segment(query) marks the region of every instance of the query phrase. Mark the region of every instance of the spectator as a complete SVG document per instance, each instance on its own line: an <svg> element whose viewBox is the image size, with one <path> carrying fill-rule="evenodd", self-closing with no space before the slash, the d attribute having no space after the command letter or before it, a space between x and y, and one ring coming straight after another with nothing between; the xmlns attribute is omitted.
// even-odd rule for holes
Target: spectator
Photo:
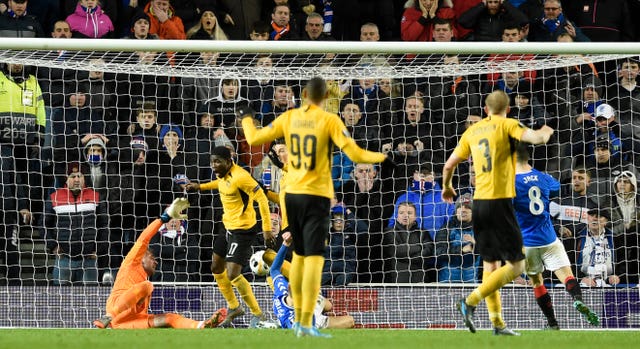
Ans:
<svg viewBox="0 0 640 349"><path fill-rule="evenodd" d="M461 15L470 9L474 7L482 2L482 0L452 0L453 4L453 9L455 14L455 18L459 19ZM465 41L472 40L472 36L473 30L464 27L459 23L458 19L455 24L455 29L459 41Z"/></svg>
<svg viewBox="0 0 640 349"><path fill-rule="evenodd" d="M397 204L397 218L384 234L383 244L385 261L385 282L408 283L415 283L430 282L434 281L430 275L433 271L434 244L429 232L422 230L417 220L416 205L408 200Z"/></svg>
<svg viewBox="0 0 640 349"><path fill-rule="evenodd" d="M247 141L243 129L240 124L240 120L238 119L234 126L237 131L236 136L234 140L237 145L238 151L238 155L239 163L242 167L242 164L249 168L246 170L251 173L260 165L266 153L268 153L270 148L270 143L258 145L250 145ZM258 126L258 120L254 119L255 126Z"/></svg>
<svg viewBox="0 0 640 349"><path fill-rule="evenodd" d="M617 266L616 269L621 278L621 283L634 284L638 283L639 276L638 258L640 258L640 229L638 225L640 218L640 210L637 186L638 186L636 175L632 172L628 171L624 171L613 180L613 193L611 203L611 217L612 229L614 237L614 245L617 246L616 253Z"/></svg>
<svg viewBox="0 0 640 349"><path fill-rule="evenodd" d="M508 116L521 121L521 123L530 128L536 130L547 124L548 117L544 108L539 102L532 92L528 83L520 83L512 93L513 97L513 104L510 109ZM539 169L543 169L549 172L558 170L557 166L557 162L549 158L547 154L558 153L558 149L557 142L548 142L547 144L537 146L533 148L532 162L534 167Z"/></svg>
<svg viewBox="0 0 640 349"><path fill-rule="evenodd" d="M7 9L0 17L0 37L13 37L36 38L43 38L45 35L41 25L35 17L27 13L27 0L9 0L7 4Z"/></svg>
<svg viewBox="0 0 640 349"><path fill-rule="evenodd" d="M560 0L544 0L544 13L542 17L534 19L531 24L528 37L529 41L548 42L552 42L557 41L559 35L565 33L569 35L575 42L586 42L590 41L588 37L582 33L582 30L574 23L565 17Z"/></svg>
<svg viewBox="0 0 640 349"><path fill-rule="evenodd" d="M182 103L178 103L176 112L182 116L181 124L186 128L191 128L195 127L197 123L197 116L196 112L200 109L207 109L205 102L214 98L219 95L220 79L217 75L202 74L196 77L181 77L178 92ZM216 52L201 52L192 54L196 56L194 65L200 68L204 69L216 67L220 58L220 54ZM189 133L187 129L185 129L185 133ZM187 53L187 57L191 56Z"/></svg>
<svg viewBox="0 0 640 349"><path fill-rule="evenodd" d="M252 31L254 23L260 20L260 16L264 0L221 0L219 3L221 9L224 9L227 14L223 17L221 16L222 23L221 24L228 36L232 40L246 40Z"/></svg>
<svg viewBox="0 0 640 349"><path fill-rule="evenodd" d="M158 233L153 236L150 241L149 248L159 260L157 271L150 279L151 281L170 282L187 282L200 281L197 274L199 271L199 248L192 237L187 232L187 220L172 218L171 220L163 224L159 229Z"/></svg>
<svg viewBox="0 0 640 349"><path fill-rule="evenodd" d="M403 97L402 99L403 91L403 85L398 79L382 78L377 80L376 84L380 89L379 98L381 101L381 105L388 106L390 112L385 121L380 117L383 122L380 126L390 130L383 132L383 137L390 137L391 133L391 126L396 123L394 121L395 117L395 113L403 108Z"/></svg>
<svg viewBox="0 0 640 349"><path fill-rule="evenodd" d="M78 2L74 12L66 18L66 22L70 25L74 38L103 38L113 36L114 31L114 27L110 18L102 9L97 0L78 0Z"/></svg>
<svg viewBox="0 0 640 349"><path fill-rule="evenodd" d="M393 216L389 222L389 229L394 226L399 216L399 207L402 203L407 202L413 203L416 209L416 219L420 228L431 235L432 239L440 228L445 225L447 218L454 213L454 205L442 201L440 185L435 180L436 176L430 164L424 164L413 174L413 182L406 192L399 196L396 202Z"/></svg>
<svg viewBox="0 0 640 349"><path fill-rule="evenodd" d="M233 145L220 126L216 124L217 117L216 119L214 112L203 105L197 110L197 125L191 127L187 127L185 131L185 149L189 152L194 152L200 155L204 155L203 162L198 163L205 167L210 167L209 154L212 145L219 146Z"/></svg>
<svg viewBox="0 0 640 349"><path fill-rule="evenodd" d="M146 12L138 11L132 18L131 23L131 31L127 38L134 39L158 39L158 36L155 34L149 34L150 26L151 21L149 17Z"/></svg>
<svg viewBox="0 0 640 349"><path fill-rule="evenodd" d="M443 19L449 21L454 20L455 14L452 9L453 5L450 0L445 0L440 6L438 0L410 0L405 3L405 9L401 21L401 37L403 41L434 41L435 24L436 19Z"/></svg>
<svg viewBox="0 0 640 349"><path fill-rule="evenodd" d="M522 27L528 23L528 19L525 14L520 11L509 2L500 0L484 0L460 15L458 21L463 28L473 29L472 37L474 41L501 41L503 30L507 23L512 23Z"/></svg>
<svg viewBox="0 0 640 349"><path fill-rule="evenodd" d="M587 227L579 234L579 238L576 249L580 252L577 263L583 276L580 281L581 287L608 287L619 284L620 280L614 268L615 260L615 247L613 243L613 234L611 230L606 227L609 220L608 211L599 209L592 209L588 211L588 222Z"/></svg>
<svg viewBox="0 0 640 349"><path fill-rule="evenodd" d="M637 119L640 118L640 85L638 85L638 76L640 72L640 62L632 58L626 58L618 62L618 81L611 86L607 92L609 103L614 109L618 111L619 120L623 136L631 136L635 139L640 139L640 124Z"/></svg>
<svg viewBox="0 0 640 349"><path fill-rule="evenodd" d="M262 21L258 21L253 24L249 37L251 40L258 41L265 41L269 40L269 36L271 31L271 27L269 23Z"/></svg>
<svg viewBox="0 0 640 349"><path fill-rule="evenodd" d="M449 283L455 283L466 282L473 283L477 282L480 262L480 257L474 251L475 245L475 241L472 223L472 194L462 194L456 202L455 215L450 218L446 226L438 231L435 238L437 266L438 266L438 282Z"/></svg>
<svg viewBox="0 0 640 349"><path fill-rule="evenodd" d="M108 153L106 145L102 138L98 137L89 140L84 147L83 158L86 163L85 167L86 171L85 181L87 186L97 192L103 198L107 198L107 180L106 163Z"/></svg>
<svg viewBox="0 0 640 349"><path fill-rule="evenodd" d="M33 220L32 212L42 212L44 193L40 153L46 121L45 109L40 87L34 75L30 74L30 69L22 64L2 63L0 67L0 105L2 109L2 117L0 117L0 129L5 131L0 134L0 164L1 168L0 187L0 203L2 224L0 224L0 247L4 247L4 261L9 265L8 276L12 283L19 282L19 260L16 237L18 233L19 222L29 223Z"/></svg>
<svg viewBox="0 0 640 349"><path fill-rule="evenodd" d="M334 188L336 191L346 181L350 179L350 176L354 168L354 163L342 150L337 147L334 147L332 157L332 164L331 171Z"/></svg>
<svg viewBox="0 0 640 349"><path fill-rule="evenodd" d="M155 103L149 101L141 104L135 113L136 115L135 122L130 123L127 129L126 134L131 137L136 136L142 136L147 144L149 149L146 150L157 150L159 145L158 136L160 129L157 120L157 112Z"/></svg>
<svg viewBox="0 0 640 349"><path fill-rule="evenodd" d="M92 98L102 98L99 92L92 93L87 72L79 72L76 76L77 80L68 82L64 94L65 100L62 113L56 113L52 115L52 134L53 158L56 163L55 170L56 175L65 174L64 162L81 160L84 147L90 139L99 137L107 144L109 140L106 135L108 133L113 134L116 130L107 132L107 127L115 127L113 120L105 114L105 110L99 107L92 107ZM97 85L95 90L100 89Z"/></svg>
<svg viewBox="0 0 640 349"><path fill-rule="evenodd" d="M454 30L454 26L450 20L445 20L438 18L436 18L433 23L433 40L431 41L438 42L450 42L456 40L456 33Z"/></svg>
<svg viewBox="0 0 640 349"><path fill-rule="evenodd" d="M623 171L613 179L613 188L611 204L612 208L611 215L612 230L615 236L623 235L628 231L632 231L637 229L639 209L638 205L640 201L638 201L637 178L634 172L628 171Z"/></svg>
<svg viewBox="0 0 640 349"><path fill-rule="evenodd" d="M535 59L535 56L531 54L491 54L487 60L490 64L495 65L509 66L514 64L511 61L531 60ZM505 23L502 32L502 42L520 42L522 39L522 26L515 24ZM520 77L530 83L535 82L537 75L536 70L519 71ZM488 85L497 83L497 82L500 77L500 73L491 73L487 74Z"/></svg>
<svg viewBox="0 0 640 349"><path fill-rule="evenodd" d="M299 38L287 38L304 41L335 41L335 39L329 35L323 32L324 21L322 16L317 13L313 12L307 16L304 30ZM325 64L332 61L337 56L333 53L327 53L325 54L297 54L293 61L307 66L311 65L316 66L321 64Z"/></svg>
<svg viewBox="0 0 640 349"><path fill-rule="evenodd" d="M198 23L189 29L186 34L186 39L199 40L228 40L227 35L219 24L217 16L212 8L207 8L203 9L199 9L202 11L199 23Z"/></svg>
<svg viewBox="0 0 640 349"><path fill-rule="evenodd" d="M184 153L184 137L183 132L180 126L172 124L168 124L161 127L159 133L160 149L158 159L159 170L156 172L159 176L159 184L158 189L161 193L160 204L167 205L174 200L174 196L181 194L185 192L185 186L189 183L191 178L198 178L197 167L191 165L197 163L197 153Z"/></svg>
<svg viewBox="0 0 640 349"><path fill-rule="evenodd" d="M575 1L565 1L565 9L568 17L573 19L577 25L584 33L588 37L595 42L630 42L635 40L632 24L631 14L626 0L575 0Z"/></svg>
<svg viewBox="0 0 640 349"><path fill-rule="evenodd" d="M65 84L69 81L75 79L76 75L76 70L49 67L38 67L36 74L42 90L45 108L46 120L44 133L44 137L42 157L43 162L48 163L52 160L52 120L57 113L56 118L60 119L64 111L63 107L65 98L64 96ZM57 39L66 39L71 38L71 29L66 21L61 20L56 22L51 33L52 38ZM49 57L57 60L63 62L71 57L64 49L59 51L51 52ZM48 166L46 176L50 177L53 168L53 164Z"/></svg>
<svg viewBox="0 0 640 349"><path fill-rule="evenodd" d="M288 110L296 107L295 95L293 90L292 81L284 80L280 80L276 81L273 81L273 96L263 103L262 102L261 112L259 116L262 126L265 127L281 114Z"/></svg>
<svg viewBox="0 0 640 349"><path fill-rule="evenodd" d="M389 66L389 55L385 54L364 54L360 55L353 55L347 59L347 63L365 67L369 65L378 66ZM380 35L378 26L374 23L368 22L362 25L360 29L360 41L366 42L368 41L375 42L380 41Z"/></svg>
<svg viewBox="0 0 640 349"><path fill-rule="evenodd" d="M598 194L611 195L612 180L624 171L633 172L636 176L638 173L632 163L628 162L621 158L614 159L612 156L612 144L606 135L598 138L595 143L594 157L586 162L586 168L590 170L598 186Z"/></svg>
<svg viewBox="0 0 640 349"><path fill-rule="evenodd" d="M170 103L170 91L172 91L170 84L171 77L165 76L159 76L137 73L130 73L118 73L115 78L116 82L116 86L118 114L120 125L128 125L131 121L135 120L136 112L143 103L148 102L154 102L159 123L166 123L170 122L170 117L168 113ZM166 65L168 61L166 53L161 53L150 51L135 51L130 57L129 63L133 64L137 64L143 67L157 65ZM131 91L137 91L132 94Z"/></svg>
<svg viewBox="0 0 640 349"><path fill-rule="evenodd" d="M550 214L553 218L554 225L559 236L566 250L572 265L576 265L576 238L578 233L586 228L587 218L587 210L601 206L598 197L591 185L591 173L583 167L576 166L572 171L570 189L568 191L565 186L559 201L550 203Z"/></svg>
<svg viewBox="0 0 640 349"><path fill-rule="evenodd" d="M593 121L585 119L582 123L583 129L574 133L575 136L573 140L572 155L579 164L583 161L593 164L595 159L597 144L598 140L603 140L609 143L609 149L612 159L617 161L626 160L629 153L633 146L623 140L620 127L616 120L615 110L609 104L603 103L595 108Z"/></svg>
<svg viewBox="0 0 640 349"><path fill-rule="evenodd" d="M443 124L429 122L431 112L424 107L424 98L414 95L405 99L404 113L397 118L404 121L393 126L392 143L384 143L381 147L383 152L393 151L391 155L398 166L393 171L393 176L400 186L398 190L404 190L407 186L406 180L413 176L414 172L421 163L428 162L433 164L435 168L442 168L446 154L445 140L442 132ZM390 176L386 171L390 169L384 169L385 177Z"/></svg>
<svg viewBox="0 0 640 349"><path fill-rule="evenodd" d="M330 35L323 32L324 24L324 20L322 16L318 13L312 12L307 16L303 34L300 40L311 41L334 41L335 39Z"/></svg>
<svg viewBox="0 0 640 349"><path fill-rule="evenodd" d="M390 101L380 89L375 78L363 78L355 80L348 90L352 100L359 104L360 108L365 120L366 125L378 127L381 126L386 127L392 118L389 114L391 111ZM384 139L391 135L383 135ZM339 88L342 90L342 86Z"/></svg>
<svg viewBox="0 0 640 349"><path fill-rule="evenodd" d="M274 60L271 54L260 54L255 57L255 67L261 75L247 81L248 99L253 109L261 112L263 104L270 100L270 97L273 93L273 80L271 77L273 70Z"/></svg>
<svg viewBox="0 0 640 349"><path fill-rule="evenodd" d="M325 260L322 276L322 285L327 286L345 286L354 281L356 269L356 234L365 233L366 229L361 226L364 222L356 220L351 212L342 205L338 204L331 208L331 224L328 241L324 254Z"/></svg>
<svg viewBox="0 0 640 349"><path fill-rule="evenodd" d="M462 133L467 116L472 112L479 113L480 97L476 84L466 76L460 75L453 75L430 79L424 92L431 110L437 111L436 115L442 115L442 119L431 120L444 129L442 131L446 138L451 139L453 143L456 137ZM458 55L444 55L442 63L453 66L460 63ZM452 150L455 144L448 145L447 149Z"/></svg>
<svg viewBox="0 0 640 349"><path fill-rule="evenodd" d="M241 96L241 89L242 87L240 79L222 79L220 82L218 87L219 93L215 98L209 100L204 103L211 112L218 118L215 123L223 128L229 139L235 140L237 134L235 110L238 103L245 103L247 99Z"/></svg>
<svg viewBox="0 0 640 349"><path fill-rule="evenodd" d="M42 235L46 238L48 252L54 254L55 260L53 271L53 285L59 285L83 284L88 285L97 284L98 280L97 257L107 251L102 251L106 244L108 221L105 203L97 192L85 186L84 175L79 163L73 163L68 164L66 185L50 195L45 212L44 223L44 231Z"/></svg>
<svg viewBox="0 0 640 349"><path fill-rule="evenodd" d="M339 115L340 109L340 103L343 97L349 93L350 82L347 80L326 80L327 86L328 97L325 99L323 107L326 111L334 113Z"/></svg>
<svg viewBox="0 0 640 349"><path fill-rule="evenodd" d="M561 144L566 144L570 143L571 131L578 126L570 115L574 113L573 109L583 98L583 87L586 81L598 82L593 78L599 76L594 64L587 57L583 57L584 63L564 67L543 69L537 82L536 90L542 90L539 94L540 100L544 102L545 107L549 115L553 116L553 119L548 121L548 125L558 130L558 134L557 138ZM568 34L560 34L558 38L561 41L573 42L571 38ZM563 55L558 55L558 59L562 59Z"/></svg>
<svg viewBox="0 0 640 349"><path fill-rule="evenodd" d="M269 39L272 40L281 40L285 39L292 40L298 38L298 29L296 28L294 23L291 23L290 18L291 13L290 8L287 4L277 4L273 8L271 16L271 24L272 30Z"/></svg>
<svg viewBox="0 0 640 349"><path fill-rule="evenodd" d="M107 162L108 206L110 220L109 231L110 250L109 254L110 258L109 267L113 273L119 267L123 258L136 240L136 235L139 227L144 227L148 218L143 214L147 212L148 201L147 178L152 175L147 159L149 147L143 136L135 136L130 139L129 143L121 144L115 160Z"/></svg>
<svg viewBox="0 0 640 349"><path fill-rule="evenodd" d="M382 242L383 232L387 224L387 220L393 213L394 192L392 190L391 180L380 178L378 168L372 164L356 163L350 177L336 193L338 201L344 203L345 207L355 215L355 219L367 222L369 227L368 234L357 235L358 277L359 282L382 282L382 255Z"/></svg>
<svg viewBox="0 0 640 349"><path fill-rule="evenodd" d="M146 7L145 5L144 12L149 16L150 22L150 27L149 31L151 34L155 34L161 39L171 39L184 40L186 37L183 23L180 17L176 16L174 8L170 4L170 0L150 0Z"/></svg>
<svg viewBox="0 0 640 349"><path fill-rule="evenodd" d="M96 70L105 65L105 60L101 58L94 58L89 61L92 70L88 70L88 79L81 82L87 86L86 88L89 94L88 103L91 109L102 115L102 119L104 122L103 133L113 144L117 143L117 114L115 90L115 83L113 80L113 75L105 75L104 71Z"/></svg>
<svg viewBox="0 0 640 349"><path fill-rule="evenodd" d="M538 129L544 125L546 120L544 108L539 103L536 97L534 96L528 83L519 83L512 91L512 105L508 116L519 120L526 126L533 129ZM537 158L535 154L533 158Z"/></svg>
<svg viewBox="0 0 640 349"><path fill-rule="evenodd" d="M360 105L350 98L346 98L341 101L341 110L340 114L348 130L353 138L359 146L365 149L373 151L380 151L379 136L379 131L378 127L374 125L368 126L365 123L360 107Z"/></svg>

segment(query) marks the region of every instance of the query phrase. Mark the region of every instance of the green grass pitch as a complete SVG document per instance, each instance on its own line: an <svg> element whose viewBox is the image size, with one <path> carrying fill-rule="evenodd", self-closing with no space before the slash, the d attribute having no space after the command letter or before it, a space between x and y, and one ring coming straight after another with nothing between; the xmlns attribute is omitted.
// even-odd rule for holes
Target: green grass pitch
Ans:
<svg viewBox="0 0 640 349"><path fill-rule="evenodd" d="M487 330L481 330L474 334L461 330L333 330L324 332L332 334L334 338L296 338L290 330L212 329L203 331L163 329L141 330L54 329L0 329L0 348L27 349L35 348L42 349L72 348L95 349L122 349L171 348L190 349L195 348L218 349L277 349L328 348L332 349L421 348L454 349L470 348L475 349L489 348L496 349L505 348L526 349L565 348L596 349L619 348L624 349L637 348L640 341L640 331L601 330L597 331L522 331L522 337L497 337Z"/></svg>

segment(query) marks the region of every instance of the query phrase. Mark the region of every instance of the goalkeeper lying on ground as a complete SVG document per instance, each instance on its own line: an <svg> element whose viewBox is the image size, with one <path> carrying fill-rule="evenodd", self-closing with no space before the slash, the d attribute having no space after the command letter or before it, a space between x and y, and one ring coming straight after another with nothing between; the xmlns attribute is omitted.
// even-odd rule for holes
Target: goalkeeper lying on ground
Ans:
<svg viewBox="0 0 640 349"><path fill-rule="evenodd" d="M222 308L216 311L208 320L200 321L189 319L175 313L155 314L148 314L148 308L154 286L147 279L153 275L158 264L153 254L148 248L150 239L156 234L163 223L169 222L172 218L179 219L187 219L186 215L181 212L190 206L186 198L177 198L159 218L153 221L142 233L124 260L119 270L111 293L107 301L106 314L99 319L93 321L93 325L98 328L131 329L141 329L165 327L191 329L213 328L218 326L226 317L226 309Z"/></svg>
<svg viewBox="0 0 640 349"><path fill-rule="evenodd" d="M289 231L282 234L283 239L283 243L276 256L270 268L270 275L273 280L274 293L273 300L273 311L277 319L278 325L282 328L292 328L294 321L294 314L293 301L289 292L289 283L286 275L281 272L283 264L287 261L284 260L292 240ZM354 319L351 315L329 316L325 315L325 312L331 311L332 303L319 294L314 311L314 326L320 329L329 328L329 329L346 328L354 328ZM267 252L264 256L268 256Z"/></svg>

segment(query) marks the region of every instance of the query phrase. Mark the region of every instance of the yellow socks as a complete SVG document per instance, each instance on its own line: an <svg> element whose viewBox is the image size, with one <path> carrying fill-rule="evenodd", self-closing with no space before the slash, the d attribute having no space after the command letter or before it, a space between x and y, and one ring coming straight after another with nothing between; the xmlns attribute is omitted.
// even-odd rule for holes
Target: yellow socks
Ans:
<svg viewBox="0 0 640 349"><path fill-rule="evenodd" d="M250 284L243 275L240 275L230 282L238 291L240 295L249 308L253 315L261 315L262 312L253 292Z"/></svg>
<svg viewBox="0 0 640 349"><path fill-rule="evenodd" d="M300 322L302 327L311 327L313 324L313 313L318 295L320 291L322 272L324 264L324 256L313 255L304 257L304 276L302 284L302 294L301 315Z"/></svg>
<svg viewBox="0 0 640 349"><path fill-rule="evenodd" d="M231 281L228 279L226 268L222 273L218 274L213 274L218 286L218 288L223 296L227 302L230 309L234 309L239 306L239 302L233 290Z"/></svg>
<svg viewBox="0 0 640 349"><path fill-rule="evenodd" d="M514 272L510 264L506 264L489 275L486 279L483 276L483 281L481 285L472 292L466 299L466 303L471 306L477 306L481 300L485 298L492 293L500 289L501 287L510 282L517 276Z"/></svg>
<svg viewBox="0 0 640 349"><path fill-rule="evenodd" d="M485 300L489 316L490 321L492 322L493 326L500 329L505 327L506 325L503 320L502 315L500 292L501 291L497 290L496 291L486 296ZM492 272L484 271L483 274L483 280L487 280Z"/></svg>
<svg viewBox="0 0 640 349"><path fill-rule="evenodd" d="M297 255L295 252L293 254L290 274L289 283L290 283L291 295L293 299L294 305L294 309L295 317L294 322L301 322L300 316L302 307L302 286L304 270L305 260L304 256Z"/></svg>

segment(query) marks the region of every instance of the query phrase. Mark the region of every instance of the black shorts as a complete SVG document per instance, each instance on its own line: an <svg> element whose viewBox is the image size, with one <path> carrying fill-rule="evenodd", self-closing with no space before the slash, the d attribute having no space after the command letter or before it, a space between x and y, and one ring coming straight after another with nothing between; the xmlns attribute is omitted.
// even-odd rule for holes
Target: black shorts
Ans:
<svg viewBox="0 0 640 349"><path fill-rule="evenodd" d="M244 266L246 266L252 254L252 248L257 239L258 230L257 226L248 230L238 230L228 231L223 235L216 235L213 246L213 252L218 255L224 258L226 262L232 262Z"/></svg>
<svg viewBox="0 0 640 349"><path fill-rule="evenodd" d="M323 255L325 250L325 246L330 226L330 199L314 195L285 193L285 204L289 224L288 227L292 235L294 249L295 253L302 256L319 255Z"/></svg>
<svg viewBox="0 0 640 349"><path fill-rule="evenodd" d="M483 260L488 262L501 261L519 261L525 258L523 250L523 241L520 229L515 216L512 199L498 199L490 200L474 199L472 208L473 228L476 241L476 250Z"/></svg>

